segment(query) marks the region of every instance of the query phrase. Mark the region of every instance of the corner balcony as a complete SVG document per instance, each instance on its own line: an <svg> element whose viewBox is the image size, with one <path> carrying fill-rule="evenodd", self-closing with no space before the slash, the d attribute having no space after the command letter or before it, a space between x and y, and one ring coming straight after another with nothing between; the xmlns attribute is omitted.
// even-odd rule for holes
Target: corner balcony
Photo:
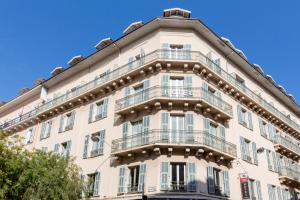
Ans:
<svg viewBox="0 0 300 200"><path fill-rule="evenodd" d="M220 119L227 120L232 118L232 106L216 96L202 88L170 87L155 86L150 88L132 95L126 97L116 101L116 105L115 112L120 115L127 115L141 110L160 109L164 107L168 109L177 108L183 108L183 110L193 110L200 111L212 114L216 119Z"/></svg>
<svg viewBox="0 0 300 200"><path fill-rule="evenodd" d="M173 153L179 154L190 155L202 156L206 158L215 157L218 161L227 160L232 160L236 158L237 154L236 145L228 142L223 139L202 131L170 130L166 130L154 129L124 138L117 139L112 141L112 147L111 154L118 157L130 157L135 155L133 154L149 154L154 153L159 155L162 153L166 153L170 155Z"/></svg>
<svg viewBox="0 0 300 200"><path fill-rule="evenodd" d="M294 160L298 161L300 157L300 147L297 145L293 143L287 139L279 135L277 135L275 140L274 143L274 147L276 151Z"/></svg>
<svg viewBox="0 0 300 200"><path fill-rule="evenodd" d="M285 185L299 189L300 189L300 174L299 172L292 169L290 168L284 167L280 169L279 175L279 179L281 183L281 184L285 184Z"/></svg>

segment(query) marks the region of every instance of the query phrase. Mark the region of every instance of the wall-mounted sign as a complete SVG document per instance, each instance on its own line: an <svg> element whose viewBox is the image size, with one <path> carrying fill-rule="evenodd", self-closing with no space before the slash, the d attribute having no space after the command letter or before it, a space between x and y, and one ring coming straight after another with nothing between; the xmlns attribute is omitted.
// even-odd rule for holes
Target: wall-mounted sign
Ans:
<svg viewBox="0 0 300 200"><path fill-rule="evenodd" d="M240 176L240 178L241 190L243 199L250 199L250 195L248 183L249 179L247 175L244 175Z"/></svg>

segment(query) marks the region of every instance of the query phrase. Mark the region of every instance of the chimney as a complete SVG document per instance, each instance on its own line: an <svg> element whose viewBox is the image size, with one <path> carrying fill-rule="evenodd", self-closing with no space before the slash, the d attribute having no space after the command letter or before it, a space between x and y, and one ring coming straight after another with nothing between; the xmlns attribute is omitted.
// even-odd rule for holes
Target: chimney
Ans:
<svg viewBox="0 0 300 200"><path fill-rule="evenodd" d="M64 71L64 67L60 66L56 67L51 71L51 73L54 77L55 76L59 74Z"/></svg>

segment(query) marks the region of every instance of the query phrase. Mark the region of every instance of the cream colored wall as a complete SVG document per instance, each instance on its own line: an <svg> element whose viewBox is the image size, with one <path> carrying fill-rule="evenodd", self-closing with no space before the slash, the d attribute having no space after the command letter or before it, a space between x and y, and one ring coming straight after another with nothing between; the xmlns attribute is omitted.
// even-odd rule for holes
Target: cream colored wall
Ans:
<svg viewBox="0 0 300 200"><path fill-rule="evenodd" d="M97 170L101 170L100 193L100 197L105 197L116 196L117 192L119 169L119 165L111 166L110 149L111 141L122 137L122 124L114 125L115 115L115 101L124 97L124 88L121 88L109 95L108 117L88 125L89 104L76 107L76 111L75 124L73 129L62 133L58 133L58 129L60 116L53 117L53 125L50 137L40 141L39 137L40 131L40 124L36 125L35 138L33 144L28 145L24 148L31 149L40 149L45 146L50 150L54 150L54 144L72 140L71 155L77 158L75 162L81 166L84 174L91 173ZM127 47L122 49L120 57L114 55L86 69L74 76L59 83L48 91L48 97L51 98L53 94L58 92L62 94L67 90L72 88L83 81L87 82L94 79L95 76L104 72L115 64L119 64L119 66L128 62L128 57L133 56L139 53L142 47L146 53L161 48L161 43L192 44L192 50L201 52L206 55L209 51L213 51L213 58L222 57L221 62L222 68L230 73L235 71L245 79L247 86L255 89L261 87L231 64L226 64L225 58L221 55L212 47L191 30L184 31L172 29L164 29L160 32L156 31L137 41ZM259 165L257 166L250 164L239 159L233 161L233 168L229 169L230 177L230 189L232 199L236 200L241 199L241 194L238 176L246 170L251 178L260 180L262 185L263 199L267 199L268 195L267 184L271 184L280 185L277 174L268 170L265 152L258 155ZM133 165L143 161L147 164L146 181L146 187L156 186L159 190L159 173L160 163L162 160L179 161L192 161L197 163L197 181L205 183L199 186L198 192L207 193L207 186L205 185L207 177L206 167L209 165L224 169L227 167L219 166L215 163L211 162L191 156L186 158L183 156L174 156L168 157L162 155L158 157L144 159L129 160L123 159L125 164ZM273 144L268 140L260 136L258 120L258 116L252 112L252 118L254 130L252 131L238 124L237 109L238 102L222 92L222 99L233 106L233 118L229 122L229 128L226 128L226 140L237 145L237 150L238 158L241 157L239 137L242 136L257 143L257 147L264 147L274 151ZM94 133L102 129L106 129L104 155L93 158L82 159L84 139L85 135ZM150 115L150 129L159 129L161 122L161 112L168 112L163 110ZM150 87L161 84L161 76L165 74L174 74L174 72L163 72L147 77L150 81ZM203 130L203 116L192 111L188 111L194 114L194 128L197 130ZM193 87L201 87L203 80L198 76L191 72L179 73L180 76L193 76ZM288 110L280 103L271 98L269 93L263 95L271 99L278 108ZM0 118L0 121L15 115L19 110L11 112ZM24 107L29 107L37 103L39 99L35 99ZM144 77L139 80L134 80L131 85L137 84L143 81ZM178 113L183 113L183 111L171 111ZM17 134L23 135L24 131ZM98 98L93 101L94 102L102 98ZM267 93L263 89L259 89Z"/></svg>

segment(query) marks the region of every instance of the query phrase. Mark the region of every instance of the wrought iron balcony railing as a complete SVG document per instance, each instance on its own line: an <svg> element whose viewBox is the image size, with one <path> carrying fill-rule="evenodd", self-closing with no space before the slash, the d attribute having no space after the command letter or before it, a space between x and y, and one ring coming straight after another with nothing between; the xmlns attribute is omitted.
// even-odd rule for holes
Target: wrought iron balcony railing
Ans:
<svg viewBox="0 0 300 200"><path fill-rule="evenodd" d="M276 145L280 145L284 148L289 150L289 153L292 152L298 156L299 158L300 156L300 147L296 144L292 143L291 141L286 138L283 137L279 135L278 134L275 138L274 143Z"/></svg>
<svg viewBox="0 0 300 200"><path fill-rule="evenodd" d="M153 99L167 98L168 99L182 99L193 100L197 101L198 100L202 100L224 112L230 116L232 116L232 106L223 100L208 91L201 88L176 87L155 86L150 88L149 88L135 94L130 95L124 98L120 99L116 101L116 111L118 111Z"/></svg>
<svg viewBox="0 0 300 200"><path fill-rule="evenodd" d="M157 146L162 145L175 145L173 146L187 145L196 147L200 147L204 146L212 150L215 150L222 153L230 155L232 157L236 157L237 152L236 149L236 145L228 142L223 139L203 131L198 131L176 130L167 130L155 129L151 130L127 137L118 139L112 141L112 154L117 154L124 151L128 151L139 148L144 148L142 147L153 145Z"/></svg>
<svg viewBox="0 0 300 200"><path fill-rule="evenodd" d="M103 76L93 80L83 85L78 86L77 88L58 97L43 104L32 110L4 123L0 125L0 129L6 129L15 125L21 122L23 122L37 116L42 113L59 106L62 104L72 100L86 93L90 92L108 84L113 81L141 68L145 65L161 60L164 61L181 61L199 63L208 68L223 79L228 82L247 96L262 107L298 132L300 132L300 125L295 122L288 117L273 106L264 99L255 93L243 84L240 83L237 79L221 68L207 57L200 52L196 51L183 51L180 53L175 53L171 51L167 50L155 50L140 59L126 64L110 72Z"/></svg>

